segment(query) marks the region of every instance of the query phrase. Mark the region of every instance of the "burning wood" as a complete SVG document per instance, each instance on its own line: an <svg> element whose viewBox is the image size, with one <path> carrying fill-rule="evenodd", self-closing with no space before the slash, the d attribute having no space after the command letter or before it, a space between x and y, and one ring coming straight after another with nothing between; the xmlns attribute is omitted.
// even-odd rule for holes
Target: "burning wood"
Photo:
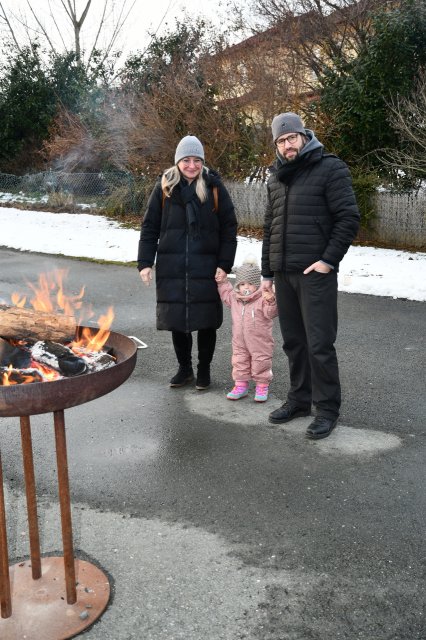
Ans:
<svg viewBox="0 0 426 640"><path fill-rule="evenodd" d="M43 382L45 378L40 370L34 368L30 368L21 370L15 369L10 366L8 367L0 367L0 385L24 384L25 383Z"/></svg>
<svg viewBox="0 0 426 640"><path fill-rule="evenodd" d="M58 315L51 313L43 312L21 307L15 307L4 305L0 305L0 336L4 338L9 338L18 339L23 338L51 340L55 341L62 340L69 340L74 338L76 331L76 321L74 317L65 315Z"/></svg>
<svg viewBox="0 0 426 640"><path fill-rule="evenodd" d="M29 352L22 349L17 346L12 344L6 340L0 338L0 366L5 367L11 365L18 369L24 369L30 366L31 360L31 356Z"/></svg>
<svg viewBox="0 0 426 640"><path fill-rule="evenodd" d="M108 368L114 365L117 359L112 355L103 351L95 352L83 349L79 349L78 352L80 357L86 364L88 372L92 372L97 371Z"/></svg>
<svg viewBox="0 0 426 640"><path fill-rule="evenodd" d="M92 351L77 343L69 343L69 346L51 341L39 341L35 342L30 340L8 341L0 338L0 385L5 385L56 380L102 370L113 366L116 361L115 357L105 351Z"/></svg>
<svg viewBox="0 0 426 640"><path fill-rule="evenodd" d="M35 361L46 365L66 376L78 375L87 371L87 366L84 359L75 355L71 349L59 343L48 341L37 341L30 349L31 356Z"/></svg>
<svg viewBox="0 0 426 640"><path fill-rule="evenodd" d="M86 326L79 326L84 315L91 317L92 313L90 309L82 310L84 286L78 294L70 296L65 294L63 282L66 272L61 269L51 274L40 274L38 284L27 283L35 295L29 302L33 308L25 308L27 296L16 292L11 297L12 306L0 304L0 385L8 385L53 380L94 372L111 367L116 363L116 359L105 346L110 334L110 328L114 315L112 307L98 319L99 330L95 331ZM80 318L78 323L73 315L78 310Z"/></svg>

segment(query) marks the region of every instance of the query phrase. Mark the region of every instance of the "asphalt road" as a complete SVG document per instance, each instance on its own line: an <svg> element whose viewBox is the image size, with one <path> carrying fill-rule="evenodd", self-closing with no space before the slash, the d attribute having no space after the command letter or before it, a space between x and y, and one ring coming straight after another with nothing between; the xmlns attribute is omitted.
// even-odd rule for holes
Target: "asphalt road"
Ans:
<svg viewBox="0 0 426 640"><path fill-rule="evenodd" d="M114 593L106 613L83 636L91 640L239 640L425 640L426 501L425 496L425 303L353 294L340 294L338 350L344 401L338 427L328 439L314 443L304 438L308 417L274 429L266 417L284 399L288 376L277 325L272 395L266 404L257 404L250 398L230 403L225 396L230 387L230 320L226 309L224 326L219 330L211 390L199 392L193 387L170 389L167 384L176 367L169 333L155 330L155 289L143 287L135 268L27 254L0 249L0 300L25 287L24 280L36 281L38 274L56 268L68 268L67 289L76 293L85 285L85 298L99 315L112 303L116 313L113 330L142 339L149 347L139 352L135 371L126 383L108 395L65 412L76 554L99 565L109 574ZM43 553L50 554L61 549L57 496L52 415L46 414L31 418ZM0 441L5 481L10 561L29 556L18 418L0 419Z"/></svg>

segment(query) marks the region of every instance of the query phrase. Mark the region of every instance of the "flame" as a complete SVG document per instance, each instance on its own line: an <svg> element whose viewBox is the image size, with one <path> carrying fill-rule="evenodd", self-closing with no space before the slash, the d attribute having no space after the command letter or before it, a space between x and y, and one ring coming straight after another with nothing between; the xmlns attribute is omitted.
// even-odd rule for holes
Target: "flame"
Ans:
<svg viewBox="0 0 426 640"><path fill-rule="evenodd" d="M75 311L81 309L83 304L82 299L84 295L85 287L83 286L78 294L73 296L64 294L64 280L68 274L68 270L64 269L57 269L50 273L43 273L39 275L38 283L34 284L29 282L26 284L31 288L35 295L30 301L33 308L38 311L53 313L60 311L67 315L73 316Z"/></svg>
<svg viewBox="0 0 426 640"><path fill-rule="evenodd" d="M97 322L99 327L98 333L93 334L90 328L83 327L80 339L72 342L69 346L77 355L81 350L85 350L95 352L99 352L103 347L107 341L110 334L110 328L115 316L113 307L109 307L107 313L99 317Z"/></svg>
<svg viewBox="0 0 426 640"><path fill-rule="evenodd" d="M45 381L50 381L58 379L62 377L59 372L55 370L48 366L36 361L31 361L31 367L39 371Z"/></svg>
<svg viewBox="0 0 426 640"><path fill-rule="evenodd" d="M12 292L11 300L14 306L19 307L24 307L26 303L26 296L22 296L15 292L13 294Z"/></svg>
<svg viewBox="0 0 426 640"><path fill-rule="evenodd" d="M13 369L12 365L8 365L7 370L8 371L3 372L2 375L2 385L5 386L10 386L10 384L15 384L10 382L10 375L13 370Z"/></svg>
<svg viewBox="0 0 426 640"><path fill-rule="evenodd" d="M84 303L85 286L83 285L78 293L74 295L66 294L64 284L68 273L68 269L57 269L48 273L41 273L36 284L29 282L27 284L34 294L29 301L32 308L37 311L55 314L63 313L68 316L76 317L76 325L81 325L94 315L91 305ZM95 338L90 331L84 331L78 343L81 345L85 340L89 343L91 349L94 344L94 350L100 350L108 338L111 325L114 317L112 306L105 315L100 316L98 321L99 333ZM25 307L28 297L15 291L11 297L12 303L18 307Z"/></svg>

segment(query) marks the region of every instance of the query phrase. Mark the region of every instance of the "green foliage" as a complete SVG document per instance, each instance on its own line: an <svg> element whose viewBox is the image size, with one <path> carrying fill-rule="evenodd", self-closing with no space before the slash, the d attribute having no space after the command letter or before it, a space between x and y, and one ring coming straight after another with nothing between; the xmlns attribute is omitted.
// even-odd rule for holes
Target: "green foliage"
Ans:
<svg viewBox="0 0 426 640"><path fill-rule="evenodd" d="M49 129L60 105L75 114L81 114L93 120L96 111L93 107L101 92L98 82L94 79L94 75L78 62L76 56L73 52L46 58L37 44L19 51L13 48L9 51L0 69L0 116L2 124L0 131L0 167L5 170L22 171L34 169L30 163L42 163L38 153L49 134ZM93 64L98 64L95 58Z"/></svg>
<svg viewBox="0 0 426 640"><path fill-rule="evenodd" d="M326 121L324 142L351 165L360 164L366 168L386 172L375 152L385 147L391 148L399 144L398 135L389 120L389 103L397 96L408 96L413 88L419 67L426 63L426 12L424 3L417 0L405 0L396 9L385 11L375 16L371 33L357 58L330 71L322 79L321 97L317 106L320 118Z"/></svg>
<svg viewBox="0 0 426 640"><path fill-rule="evenodd" d="M2 65L0 80L0 120L2 124L0 131L0 165L6 167L9 160L19 154L26 148L39 145L46 136L49 125L56 109L56 100L47 74L43 67L38 46L26 47L20 52L9 53Z"/></svg>
<svg viewBox="0 0 426 640"><path fill-rule="evenodd" d="M379 180L377 174L355 169L352 173L353 185L361 217L361 227L365 229L371 229L373 223L376 216L376 213L374 201L374 196L379 185Z"/></svg>
<svg viewBox="0 0 426 640"><path fill-rule="evenodd" d="M78 61L74 51L61 55L50 56L48 71L52 89L58 101L67 109L74 113L78 113L82 106L88 93L93 87L93 81L91 82L84 66Z"/></svg>

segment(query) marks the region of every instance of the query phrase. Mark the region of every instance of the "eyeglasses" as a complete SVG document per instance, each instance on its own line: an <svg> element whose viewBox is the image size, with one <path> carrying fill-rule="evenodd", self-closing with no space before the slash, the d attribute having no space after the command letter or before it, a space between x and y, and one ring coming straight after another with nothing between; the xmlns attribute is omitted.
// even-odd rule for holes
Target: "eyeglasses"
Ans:
<svg viewBox="0 0 426 640"><path fill-rule="evenodd" d="M285 138L281 138L276 141L276 145L279 146L284 146L287 141L290 145L296 142L298 138L299 134L300 133L294 133L289 135Z"/></svg>

